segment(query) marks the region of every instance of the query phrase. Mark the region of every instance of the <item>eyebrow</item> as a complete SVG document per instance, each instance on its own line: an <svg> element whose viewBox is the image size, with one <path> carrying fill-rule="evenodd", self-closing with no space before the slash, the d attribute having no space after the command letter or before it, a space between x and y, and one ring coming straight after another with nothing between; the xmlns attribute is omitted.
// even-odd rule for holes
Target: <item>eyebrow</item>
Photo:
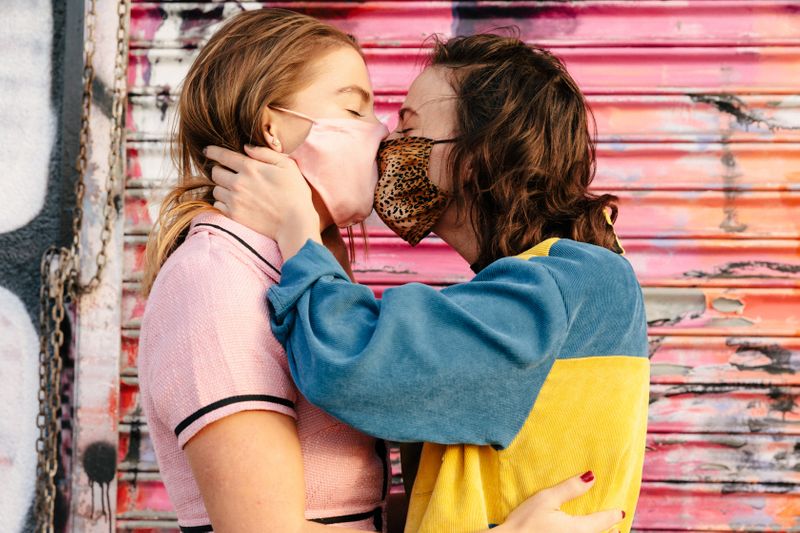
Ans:
<svg viewBox="0 0 800 533"><path fill-rule="evenodd" d="M336 94L342 94L346 93L353 92L357 93L362 99L364 103L369 103L372 101L372 97L371 93L362 87L357 85L349 85L351 86L344 87L338 90Z"/></svg>

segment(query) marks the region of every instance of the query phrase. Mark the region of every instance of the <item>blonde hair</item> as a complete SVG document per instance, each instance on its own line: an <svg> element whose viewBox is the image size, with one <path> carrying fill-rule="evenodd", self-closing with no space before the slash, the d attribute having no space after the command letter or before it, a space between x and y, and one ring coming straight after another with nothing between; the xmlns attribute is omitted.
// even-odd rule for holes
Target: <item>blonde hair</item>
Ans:
<svg viewBox="0 0 800 533"><path fill-rule="evenodd" d="M142 291L147 297L159 271L169 256L185 238L192 219L200 213L208 211L218 212L213 206L211 171L212 165L201 153L206 146L214 145L241 152L245 144L267 145L260 123L264 108L269 105L291 106L293 94L310 84L313 73L309 67L310 59L333 47L349 46L361 53L359 46L352 37L312 17L282 9L263 9L243 12L231 18L212 36L192 65L184 81L179 99L176 129L171 145L171 156L178 173L178 184L165 196L155 227L148 238Z"/></svg>

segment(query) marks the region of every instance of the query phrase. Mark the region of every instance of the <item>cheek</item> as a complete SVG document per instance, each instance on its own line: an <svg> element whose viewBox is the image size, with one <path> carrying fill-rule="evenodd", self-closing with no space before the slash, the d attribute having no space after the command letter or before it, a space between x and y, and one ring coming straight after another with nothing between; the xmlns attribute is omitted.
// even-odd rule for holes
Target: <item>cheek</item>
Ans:
<svg viewBox="0 0 800 533"><path fill-rule="evenodd" d="M452 191L451 178L448 173L447 164L447 158L450 152L445 145L434 145L431 154L429 162L429 169L428 174L431 181L441 189L445 191Z"/></svg>
<svg viewBox="0 0 800 533"><path fill-rule="evenodd" d="M294 124L287 124L278 135L282 144L283 153L289 154L302 144L310 131L311 125L302 120L296 120Z"/></svg>

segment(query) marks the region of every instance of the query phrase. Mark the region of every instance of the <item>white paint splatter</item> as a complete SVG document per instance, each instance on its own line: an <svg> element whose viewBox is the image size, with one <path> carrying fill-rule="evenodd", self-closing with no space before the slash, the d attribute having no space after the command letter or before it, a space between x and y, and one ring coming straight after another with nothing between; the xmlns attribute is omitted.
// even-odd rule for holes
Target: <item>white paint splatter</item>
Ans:
<svg viewBox="0 0 800 533"><path fill-rule="evenodd" d="M7 289L0 287L0 385L0 465L0 513L3 531L21 531L29 508L33 500L36 472L36 457L35 448L37 435L36 418L38 411L38 339L36 331L21 300Z"/></svg>
<svg viewBox="0 0 800 533"><path fill-rule="evenodd" d="M54 141L56 119L50 102L51 76L51 53L53 26L50 0L23 0L3 3L3 22L0 26L0 123L0 161L3 170L0 174L0 188L3 192L3 209L0 213L0 233L13 231L26 225L42 210L46 198L50 153Z"/></svg>

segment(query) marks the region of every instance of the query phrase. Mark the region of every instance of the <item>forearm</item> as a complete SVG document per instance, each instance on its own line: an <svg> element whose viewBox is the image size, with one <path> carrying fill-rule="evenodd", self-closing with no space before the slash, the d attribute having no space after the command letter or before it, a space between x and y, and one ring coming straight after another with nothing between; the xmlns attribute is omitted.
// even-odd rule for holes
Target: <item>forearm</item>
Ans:
<svg viewBox="0 0 800 533"><path fill-rule="evenodd" d="M284 263L281 282L269 289L272 331L285 348L295 384L313 404L367 434L393 441L508 445L529 414L530 386L544 378L541 369L546 367L566 331L565 309L554 282L542 268L520 272L502 265L487 269L476 280L442 290L415 283L385 290L379 301L368 287L352 283L330 252L315 243L307 243L296 257ZM491 406L500 404L506 406L500 424L490 414ZM504 376L504 388L490 386L497 375ZM449 413L444 422L442 412Z"/></svg>

